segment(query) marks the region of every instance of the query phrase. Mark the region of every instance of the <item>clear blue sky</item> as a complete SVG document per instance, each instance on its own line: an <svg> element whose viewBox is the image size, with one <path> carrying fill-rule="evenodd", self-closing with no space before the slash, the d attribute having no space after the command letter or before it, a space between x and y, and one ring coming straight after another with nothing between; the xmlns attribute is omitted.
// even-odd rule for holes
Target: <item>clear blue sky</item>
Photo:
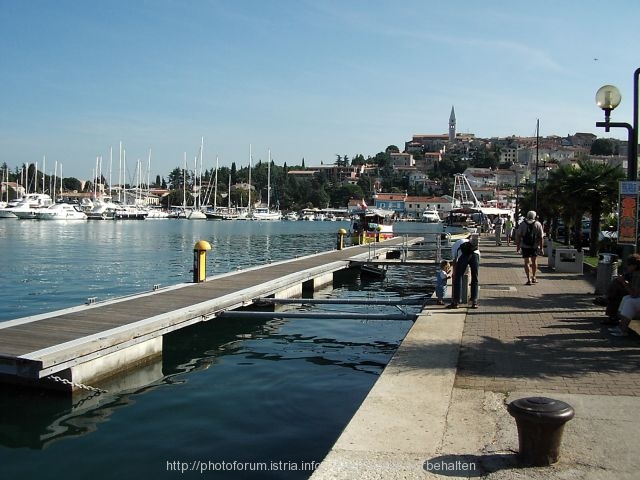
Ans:
<svg viewBox="0 0 640 480"><path fill-rule="evenodd" d="M130 0L124 1L0 0L0 164L6 162L10 167L47 158L47 172L51 174L55 160L64 164L63 175L90 179L97 155L103 155L103 174L108 167L109 147L114 148L114 165L118 165L118 142L123 141L130 173L138 157L145 162L152 148L152 179L182 165L183 151L192 165L203 136L205 166L212 168L218 153L221 165L247 165L250 143L254 160L266 160L269 147L277 165L334 163L337 155L374 155L392 143L400 147L416 133L446 133L451 105L455 106L458 132L470 132L482 137L534 134L538 117L542 136L590 132L625 139L624 129L605 134L594 125L604 117L594 102L595 91L603 84L617 84L623 95L622 105L613 113L613 120L632 122L633 71L640 66L640 2L632 0L519 1L331 0Z"/></svg>

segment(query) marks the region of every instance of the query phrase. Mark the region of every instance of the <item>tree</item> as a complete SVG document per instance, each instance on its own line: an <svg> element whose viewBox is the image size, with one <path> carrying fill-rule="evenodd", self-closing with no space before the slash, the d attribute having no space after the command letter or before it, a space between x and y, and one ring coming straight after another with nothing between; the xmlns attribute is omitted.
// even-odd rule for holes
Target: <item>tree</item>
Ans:
<svg viewBox="0 0 640 480"><path fill-rule="evenodd" d="M582 188L580 192L580 197L585 203L591 215L591 225L589 251L591 256L598 255L598 246L601 218L605 214L610 213L617 200L619 181L626 177L620 166L612 167L611 165L590 161L579 162L579 170L578 177L582 184ZM581 225L577 230L582 231Z"/></svg>
<svg viewBox="0 0 640 480"><path fill-rule="evenodd" d="M577 197L581 188L580 179L577 175L577 169L570 165L563 165L556 170L550 173L547 188L545 195L546 199L555 202L559 207L558 213L564 222L565 228L564 243L568 245L570 238L570 233L572 228L581 223L581 219L586 210L583 202L579 201Z"/></svg>
<svg viewBox="0 0 640 480"><path fill-rule="evenodd" d="M582 245L582 218L587 211L591 216L591 226L589 244L590 255L595 256L598 252L598 244L600 229L601 217L611 212L616 202L618 191L618 182L626 177L620 167L591 161L580 161L576 169L566 164L550 174L549 179L543 190L545 202L549 200L555 203L555 210L545 207L554 213L558 213L565 222L565 243L567 242L572 226L575 232L575 245L579 250Z"/></svg>
<svg viewBox="0 0 640 480"><path fill-rule="evenodd" d="M81 182L77 178L71 177L66 177L62 179L62 187L64 191L80 191L81 189Z"/></svg>
<svg viewBox="0 0 640 480"><path fill-rule="evenodd" d="M590 153L592 155L610 156L614 154L614 149L613 142L608 139L596 139L591 146Z"/></svg>
<svg viewBox="0 0 640 480"><path fill-rule="evenodd" d="M232 162L232 163L230 171L231 179L231 183L233 184L237 183L237 168L235 162Z"/></svg>
<svg viewBox="0 0 640 480"><path fill-rule="evenodd" d="M333 189L329 192L330 198L330 202L331 206L335 208L339 208L343 207L348 204L349 199L356 198L356 199L363 198L365 195L360 186L356 185L348 184L344 184L337 188Z"/></svg>
<svg viewBox="0 0 640 480"><path fill-rule="evenodd" d="M489 151L484 146L481 148L477 148L473 153L473 163L475 167L484 168L496 169L499 164L499 155L496 155L496 151Z"/></svg>
<svg viewBox="0 0 640 480"><path fill-rule="evenodd" d="M177 190L183 183L183 169L177 167L172 170L168 176L168 182L172 189Z"/></svg>
<svg viewBox="0 0 640 480"><path fill-rule="evenodd" d="M351 164L352 166L356 166L365 164L367 162L362 154L358 154L352 159Z"/></svg>

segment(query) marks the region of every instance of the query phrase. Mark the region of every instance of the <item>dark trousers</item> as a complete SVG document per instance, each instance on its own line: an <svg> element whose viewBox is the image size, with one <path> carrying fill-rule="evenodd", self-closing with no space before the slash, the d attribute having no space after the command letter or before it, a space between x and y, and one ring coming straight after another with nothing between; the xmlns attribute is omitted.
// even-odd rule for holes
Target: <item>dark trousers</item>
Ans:
<svg viewBox="0 0 640 480"><path fill-rule="evenodd" d="M471 274L471 296L470 300L473 302L477 301L478 295L478 283L479 257L477 254L473 253L467 255L463 254L459 257L455 265L452 280L452 302L456 304L460 303L460 299L463 276L468 266Z"/></svg>
<svg viewBox="0 0 640 480"><path fill-rule="evenodd" d="M629 294L629 292L621 276L612 280L607 290L606 296L607 298L606 315L610 317L617 315L618 309L623 297Z"/></svg>

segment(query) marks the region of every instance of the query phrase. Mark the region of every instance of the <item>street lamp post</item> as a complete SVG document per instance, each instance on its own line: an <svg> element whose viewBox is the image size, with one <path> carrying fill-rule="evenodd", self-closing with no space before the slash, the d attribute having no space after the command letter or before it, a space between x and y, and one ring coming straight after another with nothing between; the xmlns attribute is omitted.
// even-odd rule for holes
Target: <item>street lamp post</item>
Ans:
<svg viewBox="0 0 640 480"><path fill-rule="evenodd" d="M605 122L596 122L596 127L605 128L605 132L609 132L611 128L626 128L628 132L628 152L627 179L631 181L637 180L637 157L638 135L638 86L640 74L640 67L634 73L633 110L633 125L623 122L610 122L610 112L620 104L621 96L617 87L610 85L606 85L600 88L596 94L596 103L605 113Z"/></svg>
<svg viewBox="0 0 640 480"><path fill-rule="evenodd" d="M611 128L627 128L628 136L627 180L632 181L637 181L638 167L638 163L637 159L638 153L638 89L640 74L640 68L637 68L634 73L633 94L633 125L623 122L610 122L610 112L620 104L621 99L621 95L617 87L610 85L606 85L600 88L596 94L596 103L605 113L605 122L596 122L596 127L605 128L605 132L609 132ZM628 247L624 249L624 259L637 248L637 239L636 244L631 249Z"/></svg>

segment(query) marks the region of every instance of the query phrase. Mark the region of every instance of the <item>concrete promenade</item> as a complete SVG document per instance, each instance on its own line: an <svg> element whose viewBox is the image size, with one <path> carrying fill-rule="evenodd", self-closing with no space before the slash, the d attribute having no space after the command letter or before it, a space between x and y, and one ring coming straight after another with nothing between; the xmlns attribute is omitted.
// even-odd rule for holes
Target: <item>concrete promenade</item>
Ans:
<svg viewBox="0 0 640 480"><path fill-rule="evenodd" d="M592 304L595 279L586 274L558 273L548 270L546 257L539 257L542 268L538 275L539 283L527 287L521 259L513 246L494 246L493 238L481 238L480 294L479 309L446 310L442 307L431 306L424 310L364 402L311 479L411 479L434 478L545 479L640 479L640 339L636 336L622 338L610 336L600 323L605 310ZM550 467L522 468L517 463L518 438L514 419L507 413L506 405L514 399L530 396L544 396L565 401L575 408L575 418L565 425L560 461Z"/></svg>

